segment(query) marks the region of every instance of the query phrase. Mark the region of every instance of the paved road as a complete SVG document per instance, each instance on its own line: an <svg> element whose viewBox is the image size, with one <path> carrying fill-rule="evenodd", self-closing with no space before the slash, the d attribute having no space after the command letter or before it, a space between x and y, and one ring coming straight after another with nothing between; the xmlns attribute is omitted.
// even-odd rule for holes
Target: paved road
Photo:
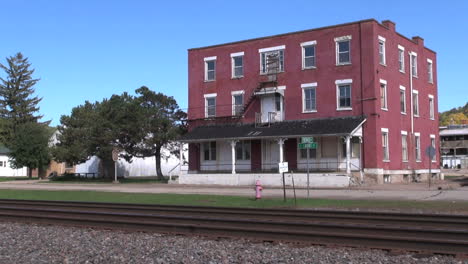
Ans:
<svg viewBox="0 0 468 264"><path fill-rule="evenodd" d="M397 200L429 200L462 201L468 201L468 187L460 187L459 185L448 182L440 182L429 189L427 183L409 184L393 184L354 188L326 189L314 189L310 190L311 197L322 198L357 199L374 199ZM37 181L13 181L11 182L0 182L0 189L50 190L72 190L95 191L139 193L164 193L187 194L205 194L224 195L247 196L253 196L254 192L253 187L213 186L165 184L74 184L52 183L45 183ZM263 197L282 197L283 193L281 188L264 188ZM296 190L297 197L307 197L307 189ZM287 193L289 197L293 197L293 190L288 188ZM438 191L438 187L443 188Z"/></svg>

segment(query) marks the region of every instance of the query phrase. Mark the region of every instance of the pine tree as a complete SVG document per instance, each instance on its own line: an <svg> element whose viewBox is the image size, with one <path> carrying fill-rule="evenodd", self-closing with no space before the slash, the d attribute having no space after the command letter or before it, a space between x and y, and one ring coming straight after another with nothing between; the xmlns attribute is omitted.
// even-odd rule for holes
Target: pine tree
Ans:
<svg viewBox="0 0 468 264"><path fill-rule="evenodd" d="M6 65L0 64L0 68L4 70L6 74L6 78L0 78L0 118L4 120L8 124L6 128L3 129L6 134L5 143L7 143L15 131L18 125L31 122L36 124L42 117L42 115L38 115L39 108L38 104L43 99L33 95L35 91L34 87L39 80L32 77L35 69L32 69L27 57L25 57L20 53L18 53L14 56L6 58L7 63Z"/></svg>

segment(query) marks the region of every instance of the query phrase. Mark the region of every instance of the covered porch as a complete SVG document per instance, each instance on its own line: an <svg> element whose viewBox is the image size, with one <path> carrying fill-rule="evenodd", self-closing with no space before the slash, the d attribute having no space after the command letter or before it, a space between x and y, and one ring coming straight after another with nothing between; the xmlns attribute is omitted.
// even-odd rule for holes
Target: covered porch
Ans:
<svg viewBox="0 0 468 264"><path fill-rule="evenodd" d="M298 178L308 170L315 175L328 176L333 175L350 176L352 172L361 172L361 158L362 126L365 121L363 117L346 117L344 118L335 118L289 121L274 123L267 127L257 127L251 124L223 125L212 125L195 128L180 140L189 144L189 170L185 177L191 178L190 183L198 182L208 184L213 181L213 177L225 178L222 182L243 185L244 181L250 182L253 174L257 179L262 175L264 179L269 174L278 175L278 162L289 162L289 172L294 172ZM302 137L314 137L317 147L316 149L302 150L297 147ZM230 173L231 177L227 177Z"/></svg>

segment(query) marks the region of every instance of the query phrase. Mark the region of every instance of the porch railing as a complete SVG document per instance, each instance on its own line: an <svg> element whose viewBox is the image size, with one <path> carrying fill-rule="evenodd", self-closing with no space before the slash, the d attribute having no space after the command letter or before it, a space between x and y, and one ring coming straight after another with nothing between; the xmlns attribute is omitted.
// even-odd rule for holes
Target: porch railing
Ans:
<svg viewBox="0 0 468 264"><path fill-rule="evenodd" d="M263 120L263 114L265 113L260 112L256 112L255 115L255 125L256 127L261 126L268 126L272 123L279 122L281 121L280 114L279 116L277 112L268 112L267 115L267 119L265 120Z"/></svg>

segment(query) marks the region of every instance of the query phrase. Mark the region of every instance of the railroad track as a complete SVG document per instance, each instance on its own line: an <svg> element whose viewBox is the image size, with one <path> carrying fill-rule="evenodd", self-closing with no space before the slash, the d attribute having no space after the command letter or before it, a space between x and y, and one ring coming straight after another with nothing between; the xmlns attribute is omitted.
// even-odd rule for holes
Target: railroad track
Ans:
<svg viewBox="0 0 468 264"><path fill-rule="evenodd" d="M398 250L457 255L466 257L468 253L468 216L440 214L419 214L322 210L263 209L185 206L75 202L18 200L0 200L0 220L105 228L217 237L242 237L262 241L283 241L310 244L331 245Z"/></svg>

